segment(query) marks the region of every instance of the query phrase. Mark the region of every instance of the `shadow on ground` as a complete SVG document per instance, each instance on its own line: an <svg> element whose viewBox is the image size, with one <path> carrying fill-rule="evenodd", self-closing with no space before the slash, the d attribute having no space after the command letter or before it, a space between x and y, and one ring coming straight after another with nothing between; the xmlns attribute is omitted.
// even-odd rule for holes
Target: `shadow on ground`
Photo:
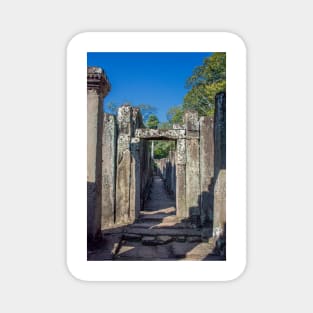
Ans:
<svg viewBox="0 0 313 313"><path fill-rule="evenodd" d="M197 228L191 219L180 219L176 215L175 201L172 196L167 193L160 178L155 178L152 188L151 198L146 202L145 207L136 221L132 224L110 228L103 230L101 238L89 244L87 258L88 261L103 261L107 260L124 261L143 261L200 260L215 261L226 260L226 256L213 249L213 244L210 240L212 232L210 225L206 227Z"/></svg>

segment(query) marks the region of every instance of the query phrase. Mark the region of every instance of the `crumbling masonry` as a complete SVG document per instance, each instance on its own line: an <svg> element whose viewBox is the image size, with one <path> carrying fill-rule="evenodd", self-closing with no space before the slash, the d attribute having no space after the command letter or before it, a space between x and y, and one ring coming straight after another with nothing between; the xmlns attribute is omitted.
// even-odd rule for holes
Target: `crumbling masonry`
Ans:
<svg viewBox="0 0 313 313"><path fill-rule="evenodd" d="M176 197L176 216L187 221L196 227L206 229L206 237L218 248L225 249L226 223L226 94L222 92L216 96L215 111L215 117L199 117L197 112L189 111L185 113L183 125L174 125L173 129L165 130L145 128L139 109L126 105L119 108L117 116L103 112L103 99L110 90L110 84L103 70L96 67L88 67L87 80L88 143L87 148L87 186L88 192L87 215L88 219L87 232L89 240L93 240L101 235L101 230L123 225L134 223L143 208L152 179L154 163L151 157L148 147L148 140L176 140L176 150L170 152L168 158L155 161L158 173L164 180L167 191Z"/></svg>

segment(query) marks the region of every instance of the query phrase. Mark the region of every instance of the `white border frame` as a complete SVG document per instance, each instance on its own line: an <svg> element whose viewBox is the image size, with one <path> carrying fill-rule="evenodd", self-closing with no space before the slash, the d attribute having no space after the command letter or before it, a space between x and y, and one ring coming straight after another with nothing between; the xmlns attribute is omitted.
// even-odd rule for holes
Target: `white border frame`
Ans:
<svg viewBox="0 0 313 313"><path fill-rule="evenodd" d="M95 32L78 34L69 43L67 49L67 262L68 268L72 275L80 280L93 281L226 281L235 279L243 273L246 265L246 48L244 42L236 34L220 32ZM86 78L87 52L227 52L227 132L226 137L227 179L226 199L227 211L227 261L126 261L121 262L107 261L87 261L87 213L87 186L86 182L87 160L87 127L86 106L87 96Z"/></svg>

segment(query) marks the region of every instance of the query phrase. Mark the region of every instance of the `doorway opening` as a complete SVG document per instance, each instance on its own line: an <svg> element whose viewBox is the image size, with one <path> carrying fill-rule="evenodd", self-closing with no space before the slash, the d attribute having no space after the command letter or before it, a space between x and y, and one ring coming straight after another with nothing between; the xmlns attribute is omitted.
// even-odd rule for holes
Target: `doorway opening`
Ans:
<svg viewBox="0 0 313 313"><path fill-rule="evenodd" d="M151 218L153 216L159 218L166 217L172 215L176 215L176 168L175 164L176 152L176 140L169 140L163 139L161 140L147 140L148 145L153 164L151 184L142 209L141 214Z"/></svg>

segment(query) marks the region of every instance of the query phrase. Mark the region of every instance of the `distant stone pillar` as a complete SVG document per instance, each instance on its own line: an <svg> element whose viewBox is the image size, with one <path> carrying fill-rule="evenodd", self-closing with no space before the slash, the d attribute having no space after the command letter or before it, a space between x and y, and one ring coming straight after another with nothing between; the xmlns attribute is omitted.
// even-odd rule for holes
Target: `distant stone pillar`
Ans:
<svg viewBox="0 0 313 313"><path fill-rule="evenodd" d="M117 117L118 125L118 132L117 155L117 161L116 184L116 223L122 224L129 222L130 206L130 191L131 169L131 159L130 142L132 134L132 107L128 105L124 105L119 108Z"/></svg>
<svg viewBox="0 0 313 313"><path fill-rule="evenodd" d="M116 175L115 171L116 167L116 155L117 133L115 116L104 112L103 125L102 148L102 207L101 224L101 228L109 227L114 224L115 216L115 201L116 179Z"/></svg>
<svg viewBox="0 0 313 313"><path fill-rule="evenodd" d="M215 176L214 198L213 227L213 237L216 243L216 246L220 251L224 241L225 244L226 228L226 95L224 92L217 95L215 101L214 139L215 153L215 170L214 168Z"/></svg>
<svg viewBox="0 0 313 313"><path fill-rule="evenodd" d="M200 117L200 174L201 208L200 212L201 222L202 225L208 224L208 222L213 220L213 189L214 165L214 118L206 116L204 117Z"/></svg>
<svg viewBox="0 0 313 313"><path fill-rule="evenodd" d="M171 189L172 193L176 196L176 170L175 157L175 153L174 151L170 151L170 155L171 169Z"/></svg>
<svg viewBox="0 0 313 313"><path fill-rule="evenodd" d="M93 239L101 232L101 185L102 163L102 142L103 120L103 99L110 90L110 84L103 70L97 67L88 67L87 72L87 234L89 239Z"/></svg>
<svg viewBox="0 0 313 313"><path fill-rule="evenodd" d="M186 130L186 155L187 159L186 166L186 208L189 216L194 224L200 224L200 178L199 149L199 126L198 113L195 111L186 111L184 118Z"/></svg>
<svg viewBox="0 0 313 313"><path fill-rule="evenodd" d="M186 209L186 140L184 139L178 139L177 141L176 160L176 209L177 213L176 215L181 218L186 218L188 217L188 213Z"/></svg>

